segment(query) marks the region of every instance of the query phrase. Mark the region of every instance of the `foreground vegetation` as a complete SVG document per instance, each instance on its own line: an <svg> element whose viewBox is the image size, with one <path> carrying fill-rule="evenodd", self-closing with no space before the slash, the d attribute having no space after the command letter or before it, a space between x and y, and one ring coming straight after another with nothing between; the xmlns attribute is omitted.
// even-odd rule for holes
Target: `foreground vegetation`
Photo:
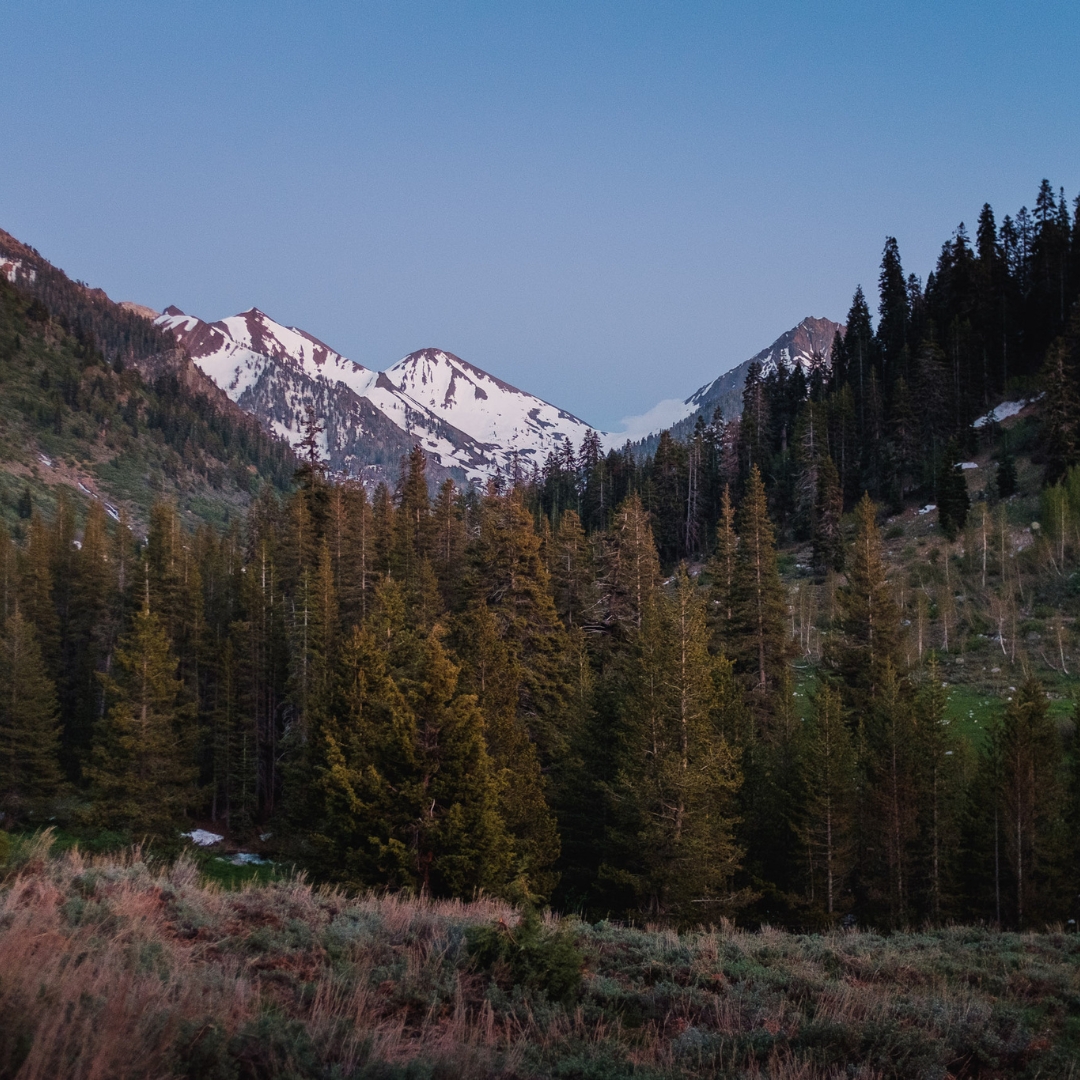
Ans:
<svg viewBox="0 0 1080 1080"><path fill-rule="evenodd" d="M139 852L89 857L76 849L51 856L48 833L14 843L0 884L0 1075L7 1077L397 1077L875 1077L1075 1077L1080 1044L1080 935L1012 934L967 926L884 936L852 930L804 937L767 928L754 934L724 926L683 933L524 916L500 900L435 901L396 895L351 895L291 878L230 891L206 882L190 857L155 864Z"/></svg>

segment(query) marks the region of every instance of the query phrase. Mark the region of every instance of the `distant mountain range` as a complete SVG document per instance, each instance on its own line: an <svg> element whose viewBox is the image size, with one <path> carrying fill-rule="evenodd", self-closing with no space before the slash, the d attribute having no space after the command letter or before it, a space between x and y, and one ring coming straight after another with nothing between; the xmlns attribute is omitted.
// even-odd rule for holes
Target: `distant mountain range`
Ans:
<svg viewBox="0 0 1080 1080"><path fill-rule="evenodd" d="M151 321L163 344L175 344L190 373L181 373L186 383L202 378L235 407L256 418L264 428L295 446L311 408L325 427L321 437L324 456L333 471L347 475L395 480L401 457L418 444L428 453L433 480L449 475L458 481L483 481L495 474L529 473L568 444L577 451L591 427L586 421L506 382L445 351L430 347L410 354L382 372L349 359L303 329L283 325L256 308L210 323L171 306L160 314L135 302L118 305L128 317ZM807 365L816 353L829 362L834 334L843 327L829 319L808 317L753 357L721 374L685 399L666 399L620 432L597 432L605 449L630 444L640 453L652 451L662 430L688 436L700 414L710 420L718 407L728 419L741 413L741 396L748 367L756 360L767 371L778 363ZM35 288L38 271L63 277L34 251L9 238L0 247L0 274ZM153 375L178 363L170 349L145 350L138 364ZM77 284L92 303L111 304L102 291Z"/></svg>
<svg viewBox="0 0 1080 1080"><path fill-rule="evenodd" d="M324 420L323 449L332 469L352 476L383 468L396 468L402 454L418 443L437 467L460 479L484 480L498 470L529 472L569 441L577 450L590 428L585 421L503 381L445 351L429 348L411 354L384 371L374 371L350 360L305 331L278 323L256 308L210 324L170 306L155 322L171 332L194 361L232 400L286 440L297 442L309 405ZM829 360L834 335L841 325L826 319L808 317L752 358L721 375L684 400L663 402L643 417L646 427L621 433L598 432L605 447L620 447L629 440L640 451L650 450L664 428L683 436L691 431L699 413L710 419L718 406L728 419L741 413L743 384L750 364L758 361L766 372L780 362L807 366L815 353Z"/></svg>
<svg viewBox="0 0 1080 1080"><path fill-rule="evenodd" d="M437 466L460 479L485 479L499 469L506 473L517 467L528 473L569 440L576 450L590 428L583 420L503 381L445 351L429 348L410 354L385 371L373 371L345 357L306 332L279 324L256 308L210 324L170 307L156 320L229 397L279 435L296 443L310 404L327 428L322 436L325 455L332 469L354 475L382 466L396 468L401 455L418 443Z"/></svg>

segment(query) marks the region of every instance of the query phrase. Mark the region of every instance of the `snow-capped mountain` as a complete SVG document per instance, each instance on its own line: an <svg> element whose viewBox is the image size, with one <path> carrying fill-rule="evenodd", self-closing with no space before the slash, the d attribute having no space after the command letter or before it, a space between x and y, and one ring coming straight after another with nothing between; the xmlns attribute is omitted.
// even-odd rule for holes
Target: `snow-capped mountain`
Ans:
<svg viewBox="0 0 1080 1080"><path fill-rule="evenodd" d="M325 422L324 451L332 469L355 475L372 466L395 470L400 457L418 442L437 466L461 478L483 480L497 471L529 470L570 439L576 450L589 428L584 421L504 382L446 352L430 348L408 355L383 373L355 363L300 329L281 325L256 309L210 324L170 306L156 321L170 331L199 367L240 406L258 417L267 427L295 444L309 404Z"/></svg>
<svg viewBox="0 0 1080 1080"><path fill-rule="evenodd" d="M672 399L661 402L647 413L627 420L625 432L604 435L603 440L607 447L620 446L629 441L648 451L652 449L662 430L670 430L675 437L686 437L692 430L700 414L710 421L714 412L718 407L725 418L730 419L741 414L743 389L749 367L755 362L761 364L763 373L768 375L781 361L790 368L797 365L807 370L815 356L821 357L827 368L831 362L832 343L836 332L845 330L842 325L825 318L807 317L756 355L720 375L684 400Z"/></svg>

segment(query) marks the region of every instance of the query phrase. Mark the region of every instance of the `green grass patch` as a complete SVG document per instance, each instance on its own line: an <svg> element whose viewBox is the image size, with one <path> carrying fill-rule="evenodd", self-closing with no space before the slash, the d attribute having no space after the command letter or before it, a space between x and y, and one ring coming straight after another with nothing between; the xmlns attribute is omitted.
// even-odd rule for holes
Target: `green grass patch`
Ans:
<svg viewBox="0 0 1080 1080"><path fill-rule="evenodd" d="M236 865L231 862L229 856L203 849L193 849L191 856L195 861L204 880L230 890L239 889L252 884L268 884L274 882L287 880L296 876L295 867L274 862L255 864Z"/></svg>
<svg viewBox="0 0 1080 1080"><path fill-rule="evenodd" d="M1005 702L1002 697L974 686L949 684L945 716L953 731L976 747L982 747L987 732L994 719L1002 714Z"/></svg>

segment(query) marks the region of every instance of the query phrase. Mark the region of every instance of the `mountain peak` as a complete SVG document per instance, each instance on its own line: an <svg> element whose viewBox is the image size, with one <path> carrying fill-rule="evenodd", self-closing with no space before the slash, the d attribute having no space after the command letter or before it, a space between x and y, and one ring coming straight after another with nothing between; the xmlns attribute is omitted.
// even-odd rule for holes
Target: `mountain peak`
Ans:
<svg viewBox="0 0 1080 1080"><path fill-rule="evenodd" d="M677 399L665 400L641 416L625 419L626 431L605 436L604 445L608 448L616 448L628 441L650 447L663 429L681 437L690 433L698 415L704 415L708 422L718 407L725 418L730 419L740 414L742 409L742 391L750 364L759 363L766 374L775 369L778 363L808 367L813 357L819 354L828 364L835 332L844 330L844 326L826 318L806 316L798 324L779 336L771 345L754 356L731 368L681 402Z"/></svg>

